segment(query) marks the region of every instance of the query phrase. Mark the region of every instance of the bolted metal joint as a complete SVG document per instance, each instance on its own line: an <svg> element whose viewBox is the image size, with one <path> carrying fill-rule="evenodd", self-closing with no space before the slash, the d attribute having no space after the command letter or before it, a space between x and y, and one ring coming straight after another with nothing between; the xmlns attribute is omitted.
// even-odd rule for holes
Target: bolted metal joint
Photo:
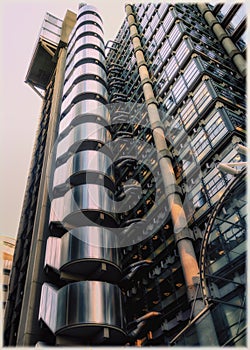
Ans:
<svg viewBox="0 0 250 350"><path fill-rule="evenodd" d="M151 98L145 101L148 107L150 104L154 104L158 106L158 103L156 99L155 98Z"/></svg>
<svg viewBox="0 0 250 350"><path fill-rule="evenodd" d="M138 62L137 67L138 65L138 69L142 66L146 66L147 68L147 64L145 60L141 60L143 61Z"/></svg>
<svg viewBox="0 0 250 350"><path fill-rule="evenodd" d="M167 158L172 159L172 155L170 151L167 149L163 150L158 151L158 161L159 161L163 158Z"/></svg>
<svg viewBox="0 0 250 350"><path fill-rule="evenodd" d="M132 40L136 37L140 38L142 36L137 32L132 34L131 33L131 38ZM134 24L133 24L134 26L136 25ZM132 25L131 24L131 26L132 26Z"/></svg>
<svg viewBox="0 0 250 350"><path fill-rule="evenodd" d="M134 48L134 53L136 53L138 51L142 51L143 53L143 49L141 45Z"/></svg>
<svg viewBox="0 0 250 350"><path fill-rule="evenodd" d="M190 229L186 227L184 228L179 232L175 233L175 239L176 243L183 239L187 239L194 240L194 235L191 229Z"/></svg>
<svg viewBox="0 0 250 350"><path fill-rule="evenodd" d="M144 78L141 82L141 84L142 86L146 84L147 83L151 84L152 86L152 82L150 78Z"/></svg>
<svg viewBox="0 0 250 350"><path fill-rule="evenodd" d="M163 123L159 120L160 121L156 121L151 124L151 129L153 130L157 128L161 128L164 132L164 127Z"/></svg>
<svg viewBox="0 0 250 350"><path fill-rule="evenodd" d="M173 194L177 194L181 196L183 195L183 193L181 187L175 184L170 184L172 185L167 186L166 191L166 195L167 197Z"/></svg>

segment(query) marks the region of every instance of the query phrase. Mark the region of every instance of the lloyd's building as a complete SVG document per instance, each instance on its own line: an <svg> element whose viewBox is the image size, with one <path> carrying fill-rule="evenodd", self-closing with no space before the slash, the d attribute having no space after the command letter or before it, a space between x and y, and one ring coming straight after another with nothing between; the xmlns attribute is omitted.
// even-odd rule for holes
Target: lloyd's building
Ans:
<svg viewBox="0 0 250 350"><path fill-rule="evenodd" d="M123 23L115 39L104 43L102 18L97 8L81 3L77 14L68 10L62 21L47 12L25 80L42 97L42 107L18 232L5 312L4 346L41 346L119 345L144 346L246 346L246 112L245 83L246 77L245 46L246 10L244 4L165 4L126 4Z"/></svg>

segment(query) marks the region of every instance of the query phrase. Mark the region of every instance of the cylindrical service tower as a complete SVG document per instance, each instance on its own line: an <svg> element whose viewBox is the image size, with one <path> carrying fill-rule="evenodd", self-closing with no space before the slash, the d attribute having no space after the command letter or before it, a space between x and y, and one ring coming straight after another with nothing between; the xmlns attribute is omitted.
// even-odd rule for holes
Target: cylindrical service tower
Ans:
<svg viewBox="0 0 250 350"><path fill-rule="evenodd" d="M59 285L56 278L43 284L40 304L39 317L56 336L56 345L89 344L123 344L125 337L121 290L116 284L121 278L118 250L113 248L116 237L108 227L118 227L113 207L115 186L114 171L112 163L112 150L107 146L112 137L109 130L110 116L106 106L108 100L106 84L106 76L102 20L95 7L83 4L79 9L76 25L71 32L67 53L59 129L57 144L51 158L51 163L54 169L50 191L51 196L50 225L51 234L47 241L45 260L45 268L49 275L58 275Z"/></svg>

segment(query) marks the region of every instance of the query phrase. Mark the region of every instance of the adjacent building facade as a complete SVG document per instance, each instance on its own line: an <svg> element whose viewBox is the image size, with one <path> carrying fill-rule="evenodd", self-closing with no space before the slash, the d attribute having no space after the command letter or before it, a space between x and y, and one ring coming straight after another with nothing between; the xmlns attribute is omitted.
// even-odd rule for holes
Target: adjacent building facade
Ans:
<svg viewBox="0 0 250 350"><path fill-rule="evenodd" d="M2 304L2 310L6 309L5 308L8 293L9 283L9 278L12 266L13 257L15 246L15 239L12 238L7 236L1 235L0 236L0 248L1 254L2 268L0 280L1 280L2 296L1 300Z"/></svg>
<svg viewBox="0 0 250 350"><path fill-rule="evenodd" d="M126 17L115 39L104 44L102 20L97 8L86 4L80 5L77 16L68 10L63 22L47 13L33 56L26 80L38 94L42 88L43 105L18 234L5 317L4 334L5 345L133 345L246 346L246 245L246 201L245 197L246 155L245 41L246 13L244 4L159 4L125 5Z"/></svg>

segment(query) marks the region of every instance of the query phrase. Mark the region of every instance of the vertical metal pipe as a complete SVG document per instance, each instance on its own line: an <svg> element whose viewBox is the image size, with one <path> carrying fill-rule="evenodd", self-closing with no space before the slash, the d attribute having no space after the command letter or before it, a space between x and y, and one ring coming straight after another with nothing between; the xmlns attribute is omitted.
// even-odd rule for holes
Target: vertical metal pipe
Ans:
<svg viewBox="0 0 250 350"><path fill-rule="evenodd" d="M132 5L128 4L125 7L130 30L131 39L133 44L136 59L140 77L148 112L149 119L158 156L159 164L161 171L166 195L174 228L175 239L178 249L184 276L187 289L188 302L193 303L194 316L198 314L204 307L203 300L195 300L196 290L198 286L199 277L199 269L192 241L192 235L189 229L180 194L181 192L177 185L171 159L171 155L166 142L164 128L159 115L157 104L154 94L151 81L140 40L140 36L137 29L136 20L133 11ZM209 344L218 345L213 323L209 321L209 325L206 336L197 330L198 335L200 339L200 344L208 345ZM210 338L209 343L207 338Z"/></svg>
<svg viewBox="0 0 250 350"><path fill-rule="evenodd" d="M197 3L197 6L199 10L208 24L211 28L219 41L229 56L232 60L239 72L243 77L246 77L246 61L244 57L243 57L241 53L235 45L224 29L218 21L205 3Z"/></svg>

